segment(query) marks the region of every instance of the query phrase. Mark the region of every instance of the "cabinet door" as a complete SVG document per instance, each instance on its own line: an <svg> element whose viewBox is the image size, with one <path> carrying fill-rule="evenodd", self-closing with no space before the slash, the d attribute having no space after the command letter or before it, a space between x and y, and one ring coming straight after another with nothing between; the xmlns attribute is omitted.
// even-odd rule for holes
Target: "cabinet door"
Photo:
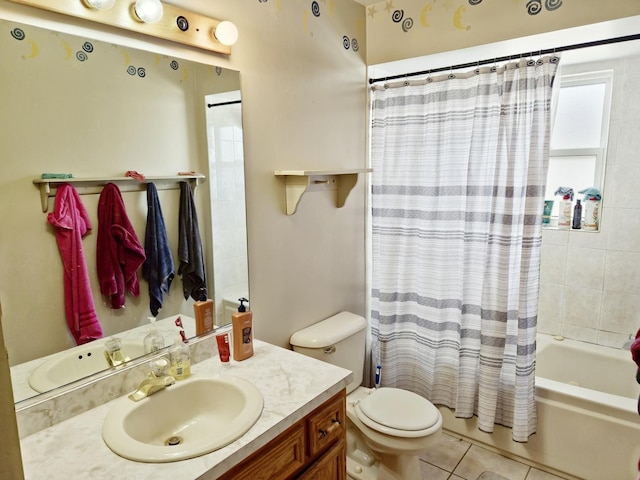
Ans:
<svg viewBox="0 0 640 480"><path fill-rule="evenodd" d="M326 448L334 442L341 438L345 437L346 433L345 414L346 400L344 391L343 391L314 412L308 416L307 424L309 443L309 455L312 457Z"/></svg>
<svg viewBox="0 0 640 480"><path fill-rule="evenodd" d="M303 473L298 478L298 480L346 480L346 459L345 442L342 438L334 445Z"/></svg>
<svg viewBox="0 0 640 480"><path fill-rule="evenodd" d="M222 476L220 480L283 480L289 478L305 464L305 431L303 422L299 422L246 460Z"/></svg>

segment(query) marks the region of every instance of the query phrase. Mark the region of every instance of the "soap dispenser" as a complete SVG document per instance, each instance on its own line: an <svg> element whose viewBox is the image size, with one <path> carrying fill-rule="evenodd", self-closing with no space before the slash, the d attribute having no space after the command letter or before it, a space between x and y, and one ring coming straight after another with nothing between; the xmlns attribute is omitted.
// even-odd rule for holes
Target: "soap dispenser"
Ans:
<svg viewBox="0 0 640 480"><path fill-rule="evenodd" d="M174 377L177 380L182 380L187 378L191 375L190 368L190 350L188 345L184 343L181 336L182 332L178 331L176 334L174 344L169 349L169 354L171 365L169 371L170 375Z"/></svg>
<svg viewBox="0 0 640 480"><path fill-rule="evenodd" d="M234 360L239 361L245 360L253 355L253 339L252 316L252 312L245 307L244 303L249 301L245 298L239 298L240 305L238 311L232 314L233 349L233 356Z"/></svg>
<svg viewBox="0 0 640 480"><path fill-rule="evenodd" d="M165 342L163 336L157 332L156 325L156 317L147 317L150 322L150 329L149 333L145 336L143 340L144 348L145 353L151 353L159 350L165 347Z"/></svg>

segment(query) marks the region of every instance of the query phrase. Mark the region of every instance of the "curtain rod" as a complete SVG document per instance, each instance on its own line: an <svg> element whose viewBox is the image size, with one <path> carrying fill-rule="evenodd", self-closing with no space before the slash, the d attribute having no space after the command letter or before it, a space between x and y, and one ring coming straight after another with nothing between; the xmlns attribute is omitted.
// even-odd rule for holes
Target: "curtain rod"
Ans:
<svg viewBox="0 0 640 480"><path fill-rule="evenodd" d="M640 40L640 34L633 34L624 36L616 37L600 40L552 48L526 52L520 54L498 57L485 60L454 65L415 72L384 77L369 79L369 84L385 81L404 78L412 76L427 75L431 73L467 68L507 61L517 58L524 58L537 55L542 55L584 48L618 43L635 40Z"/></svg>
<svg viewBox="0 0 640 480"><path fill-rule="evenodd" d="M242 103L241 100L238 100L234 101L230 101L218 103L211 104L207 104L207 107L210 108L219 106L236 104L240 104Z"/></svg>

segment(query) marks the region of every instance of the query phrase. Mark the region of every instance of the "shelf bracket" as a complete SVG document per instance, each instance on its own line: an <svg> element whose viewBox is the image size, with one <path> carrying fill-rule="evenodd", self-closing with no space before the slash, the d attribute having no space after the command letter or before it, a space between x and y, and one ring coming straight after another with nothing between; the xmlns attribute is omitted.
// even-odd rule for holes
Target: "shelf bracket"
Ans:
<svg viewBox="0 0 640 480"><path fill-rule="evenodd" d="M357 183L359 173L369 173L373 169L356 169L358 170L292 171L277 171L273 173L277 176L285 177L286 214L289 215L296 213L298 205L302 197L306 192L317 191L337 191L336 196L336 207L339 208L343 207L349 194Z"/></svg>

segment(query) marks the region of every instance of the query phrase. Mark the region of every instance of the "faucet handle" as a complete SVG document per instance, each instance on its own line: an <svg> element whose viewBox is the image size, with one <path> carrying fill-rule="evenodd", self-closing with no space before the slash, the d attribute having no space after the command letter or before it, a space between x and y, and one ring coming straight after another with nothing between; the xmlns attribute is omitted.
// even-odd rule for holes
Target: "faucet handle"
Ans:
<svg viewBox="0 0 640 480"><path fill-rule="evenodd" d="M151 374L155 377L159 377L166 376L170 365L169 361L165 357L161 357L150 362Z"/></svg>

